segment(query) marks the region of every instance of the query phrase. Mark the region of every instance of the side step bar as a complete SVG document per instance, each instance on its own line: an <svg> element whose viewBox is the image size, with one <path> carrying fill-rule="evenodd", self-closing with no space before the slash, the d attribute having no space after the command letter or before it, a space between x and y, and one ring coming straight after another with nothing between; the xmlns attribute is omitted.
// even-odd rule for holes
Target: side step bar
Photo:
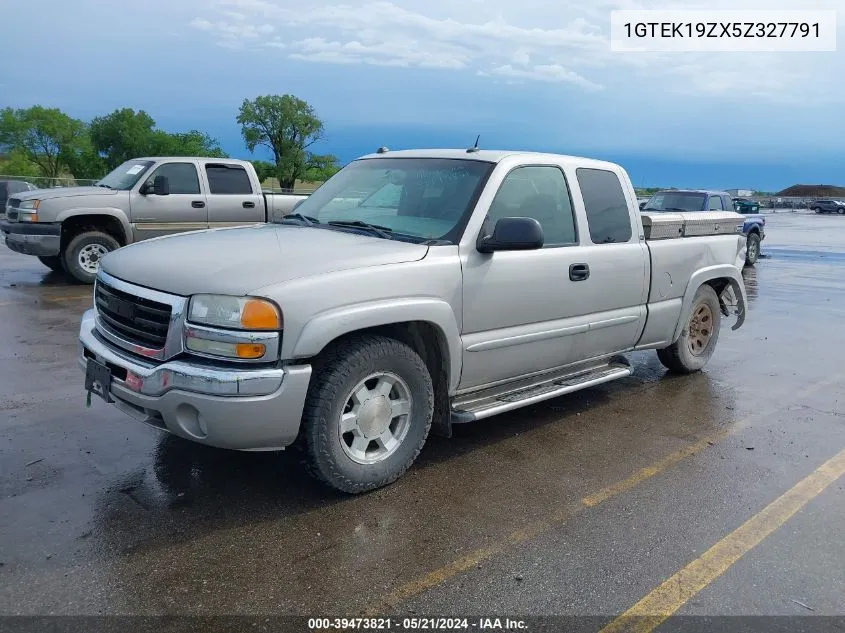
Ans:
<svg viewBox="0 0 845 633"><path fill-rule="evenodd" d="M469 423L594 386L626 377L631 375L633 370L627 359L616 358L609 364L578 373L561 376L551 376L546 375L527 385L523 382L518 386L509 388L492 389L457 398L453 404L451 419L452 423Z"/></svg>

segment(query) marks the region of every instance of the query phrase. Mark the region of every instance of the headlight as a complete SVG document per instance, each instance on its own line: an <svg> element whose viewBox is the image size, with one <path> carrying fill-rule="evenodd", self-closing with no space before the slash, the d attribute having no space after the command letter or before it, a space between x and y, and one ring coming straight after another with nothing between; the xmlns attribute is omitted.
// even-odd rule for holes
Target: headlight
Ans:
<svg viewBox="0 0 845 633"><path fill-rule="evenodd" d="M272 303L266 300L250 297L241 297L218 295L193 295L190 301L188 316L188 321L199 324L233 329L266 331L271 330L281 330L283 321L280 310Z"/></svg>
<svg viewBox="0 0 845 633"><path fill-rule="evenodd" d="M36 199L32 199L30 200L24 200L20 202L18 208L22 210L29 210L27 209L37 210L40 205L40 200Z"/></svg>

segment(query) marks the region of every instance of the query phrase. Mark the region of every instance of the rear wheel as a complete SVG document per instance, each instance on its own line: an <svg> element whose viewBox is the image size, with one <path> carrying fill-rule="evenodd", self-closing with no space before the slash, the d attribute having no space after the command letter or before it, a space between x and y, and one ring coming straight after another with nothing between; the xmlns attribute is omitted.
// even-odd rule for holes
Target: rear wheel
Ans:
<svg viewBox="0 0 845 633"><path fill-rule="evenodd" d="M745 262L748 265L754 265L759 258L761 241L758 233L750 233L747 239L746 257Z"/></svg>
<svg viewBox="0 0 845 633"><path fill-rule="evenodd" d="M689 316L679 339L673 345L657 351L658 358L665 367L674 373L687 374L698 371L706 365L714 351L718 340L722 314L720 310L719 299L713 288L703 284L696 293Z"/></svg>
<svg viewBox="0 0 845 633"><path fill-rule="evenodd" d="M117 249L121 246L116 239L107 233L95 230L81 233L72 238L66 247L63 256L65 269L73 278L82 283L93 284L99 267L100 260L108 253Z"/></svg>
<svg viewBox="0 0 845 633"><path fill-rule="evenodd" d="M64 270L61 256L46 256L44 257L38 257L39 261L46 266L52 270L56 272L63 272Z"/></svg>
<svg viewBox="0 0 845 633"><path fill-rule="evenodd" d="M360 493L384 486L398 479L414 462L426 440L432 423L434 400L432 379L424 362L414 350L405 344L390 338L369 335L352 338L336 346L319 358L304 409L300 447L305 450L307 471L313 476L337 490L349 493Z"/></svg>

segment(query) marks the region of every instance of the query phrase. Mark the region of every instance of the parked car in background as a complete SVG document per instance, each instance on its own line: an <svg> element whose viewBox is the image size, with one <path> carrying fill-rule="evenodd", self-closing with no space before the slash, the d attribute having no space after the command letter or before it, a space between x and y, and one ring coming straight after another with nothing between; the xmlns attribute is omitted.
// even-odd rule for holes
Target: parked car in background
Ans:
<svg viewBox="0 0 845 633"><path fill-rule="evenodd" d="M0 228L10 249L19 253L37 256L42 263L55 271L65 271L81 283L93 283L101 259L109 252L138 241L181 232L267 222L291 212L296 203L308 196L302 195L264 193L252 163L248 161L229 159L179 157L134 158L119 166L91 187L65 187L16 193L8 198L6 219L0 222Z"/></svg>
<svg viewBox="0 0 845 633"><path fill-rule="evenodd" d="M765 237L765 217L758 213L759 205L753 204L744 204L738 205L728 193L723 191L701 190L663 190L655 193L641 209L642 212L658 211L667 212L730 211L735 211L744 215L743 233L746 238L746 250L745 261L746 265L754 265L759 258L761 250L761 244Z"/></svg>
<svg viewBox="0 0 845 633"><path fill-rule="evenodd" d="M827 199L822 200L815 200L810 203L809 208L817 213L832 213L845 214L845 205L842 201Z"/></svg>
<svg viewBox="0 0 845 633"><path fill-rule="evenodd" d="M12 195L36 190L38 187L30 182L13 179L0 179L0 218L4 217L8 198Z"/></svg>
<svg viewBox="0 0 845 633"><path fill-rule="evenodd" d="M695 214L640 213L628 174L617 164L573 156L471 149L382 152L355 160L327 181L293 213L273 224L177 235L127 246L105 256L97 275L93 307L81 318L79 356L87 390L151 426L206 445L243 450L276 450L293 445L302 449L310 474L339 490L356 494L391 483L414 462L431 432L448 436L454 423L470 423L632 374L633 366L621 353L651 349L671 372L690 373L703 369L716 348L722 317L736 314L735 330L745 319L746 292L741 272L745 247L741 216L730 209L701 219Z"/></svg>
<svg viewBox="0 0 845 633"><path fill-rule="evenodd" d="M746 198L733 198L734 207L737 212L742 213L758 213L760 208L759 202Z"/></svg>

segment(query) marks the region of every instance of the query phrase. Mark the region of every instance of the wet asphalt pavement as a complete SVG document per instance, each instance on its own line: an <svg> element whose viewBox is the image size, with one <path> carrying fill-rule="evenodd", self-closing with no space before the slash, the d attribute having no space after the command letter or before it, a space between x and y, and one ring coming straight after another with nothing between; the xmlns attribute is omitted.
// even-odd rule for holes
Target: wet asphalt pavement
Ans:
<svg viewBox="0 0 845 633"><path fill-rule="evenodd" d="M306 477L292 453L254 454L208 449L149 429L98 400L86 408L82 373L75 364L78 317L90 304L90 288L69 283L31 258L0 249L0 615L192 614L282 614L352 616L363 614L596 615L611 617L625 611L818 469L845 448L845 367L841 361L845 339L845 217L781 213L769 216L762 260L744 272L751 303L746 326L733 333L726 319L714 357L702 374L668 377L652 352L633 354L633 377L460 428L451 439L432 438L415 466L395 484L365 496L348 497L328 491ZM804 494L797 512L778 515L754 538L733 545L737 558L719 558L711 578L699 578L689 599L673 605L679 615L845 615L845 480L833 466L823 489ZM677 586L693 586L681 576Z"/></svg>

